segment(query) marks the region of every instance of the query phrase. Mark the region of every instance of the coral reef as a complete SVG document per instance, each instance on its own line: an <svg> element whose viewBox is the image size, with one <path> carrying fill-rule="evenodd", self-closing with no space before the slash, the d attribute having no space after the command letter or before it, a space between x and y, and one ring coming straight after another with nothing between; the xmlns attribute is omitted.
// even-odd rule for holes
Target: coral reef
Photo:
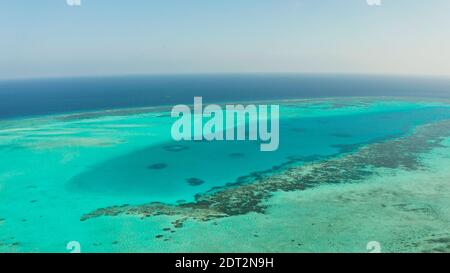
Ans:
<svg viewBox="0 0 450 273"><path fill-rule="evenodd" d="M198 178L188 178L187 180L186 178L186 182L190 185L193 186L197 186L201 185L205 183L206 182Z"/></svg>
<svg viewBox="0 0 450 273"><path fill-rule="evenodd" d="M326 183L354 183L376 174L378 169L400 169L414 170L423 168L420 159L420 155L440 145L443 138L450 136L450 120L446 120L419 127L409 135L391 140L366 145L348 153L331 158L325 159L318 157L317 161L305 163L303 158L290 157L288 162L280 166L276 166L270 170L253 173L248 176L238 178L235 183L230 183L223 187L216 187L202 194L197 194L193 202L173 204L153 203L138 205L127 205L102 208L81 216L82 221L101 216L133 215L141 217L149 217L159 215L177 216L177 220L172 223L175 228L180 228L187 219L193 219L199 221L207 221L219 218L250 213L265 213L267 207L264 201L271 197L273 192L280 191L293 191L302 190ZM428 208L413 208L405 207L406 210Z"/></svg>

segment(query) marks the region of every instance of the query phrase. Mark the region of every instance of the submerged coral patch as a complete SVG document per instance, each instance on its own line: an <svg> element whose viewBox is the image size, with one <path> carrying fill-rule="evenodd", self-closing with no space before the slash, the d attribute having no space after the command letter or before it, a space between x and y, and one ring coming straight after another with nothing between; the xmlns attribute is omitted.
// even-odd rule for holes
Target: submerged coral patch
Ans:
<svg viewBox="0 0 450 273"><path fill-rule="evenodd" d="M193 186L197 186L201 185L205 183L206 182L198 178L188 178L187 180L186 178L186 182L190 185Z"/></svg>
<svg viewBox="0 0 450 273"><path fill-rule="evenodd" d="M354 151L360 147L362 145L357 143L355 144L336 144L330 145L330 147L335 148L339 150L339 153L348 153Z"/></svg>
<svg viewBox="0 0 450 273"><path fill-rule="evenodd" d="M420 238L416 240L411 242L407 242L407 246L412 249L416 252L429 253L450 253L450 233L445 233L443 234L432 234L424 238Z"/></svg>

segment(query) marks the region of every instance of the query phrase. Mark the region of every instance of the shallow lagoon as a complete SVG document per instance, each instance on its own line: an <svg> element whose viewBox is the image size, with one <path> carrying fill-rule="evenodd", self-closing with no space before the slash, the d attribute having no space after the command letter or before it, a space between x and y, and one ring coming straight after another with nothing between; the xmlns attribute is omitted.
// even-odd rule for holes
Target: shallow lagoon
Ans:
<svg viewBox="0 0 450 273"><path fill-rule="evenodd" d="M365 241L371 234L383 240L386 236L363 229L357 231L361 236L344 244L339 243L348 230L333 233L335 237L325 236L320 229L305 228L296 233L293 227L318 222L345 227L349 209L358 210L353 203L337 202L343 211L335 211L332 204L327 208L335 213L325 217L324 201L302 204L301 199L313 200L319 191L329 194L346 190L348 185L331 186L326 183L301 191L279 193L264 201L269 204L263 213L256 211L209 221L185 220L176 222L180 217L176 215L147 216L138 213L118 214L114 217L93 217L81 222L84 216L99 209L115 206L138 206L155 202L160 202L172 206L194 202L197 194L207 194L214 186L219 191L230 186L237 187L282 173L290 166L297 167L323 160L338 158L345 153L353 153L368 145L392 140L412 134L418 126L450 119L450 107L444 102L383 98L345 98L290 101L281 102L280 147L276 152L260 152L258 142L173 142L170 138L170 127L173 121L166 109L144 109L124 111L119 110L2 121L0 127L0 251L37 252L47 251L66 252L66 242L80 241L83 251L199 251L190 238L208 235L202 246L205 251L365 251ZM371 184L413 175L424 175L425 170L394 169L381 173L385 178ZM351 186L363 190L374 177L369 176ZM229 240L233 236L246 243L239 249ZM288 240L281 234L288 230L298 238ZM395 247L391 246L387 250L408 251L396 242ZM362 223L377 223L382 231L383 224L375 218ZM430 157L436 149L431 149L423 154ZM436 168L435 161L429 160L429 168ZM370 211L371 218L383 216ZM435 228L445 230L445 224L441 223ZM398 232L415 233L414 228ZM410 187L417 187L418 180L414 180ZM268 237L279 238L276 243ZM369 213L361 209L355 213ZM367 206L372 206L374 202L368 201ZM432 180L438 185L442 180ZM441 157L449 154L441 151ZM444 182L450 180L443 175Z"/></svg>

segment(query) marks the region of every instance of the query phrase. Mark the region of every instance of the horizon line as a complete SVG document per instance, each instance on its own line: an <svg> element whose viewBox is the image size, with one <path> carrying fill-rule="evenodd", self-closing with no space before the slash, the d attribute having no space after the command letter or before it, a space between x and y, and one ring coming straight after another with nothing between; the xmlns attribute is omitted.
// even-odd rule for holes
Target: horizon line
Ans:
<svg viewBox="0 0 450 273"><path fill-rule="evenodd" d="M450 75L446 74L429 74L407 73L369 73L347 72L186 72L168 73L162 72L164 73L146 73L100 74L72 75L40 76L24 77L0 78L0 82L17 81L42 80L51 80L74 79L116 78L135 77L154 77L158 76L162 77L179 76L232 76L243 75L254 76L277 75L318 76L341 76L378 77L409 78L429 78L450 79Z"/></svg>

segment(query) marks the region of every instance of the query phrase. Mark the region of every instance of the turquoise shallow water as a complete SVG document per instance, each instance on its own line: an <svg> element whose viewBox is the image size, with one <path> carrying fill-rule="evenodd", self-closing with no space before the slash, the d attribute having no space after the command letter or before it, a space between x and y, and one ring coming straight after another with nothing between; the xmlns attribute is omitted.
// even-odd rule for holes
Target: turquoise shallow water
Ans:
<svg viewBox="0 0 450 273"><path fill-rule="evenodd" d="M338 157L345 153L351 153L370 144L387 141L412 134L417 127L427 124L450 119L450 106L444 102L393 98L342 98L273 102L281 103L280 122L280 148L275 152L259 152L259 142L240 141L192 142L175 142L171 140L170 127L174 121L164 109L146 109L123 111L92 112L86 115L58 115L45 117L0 121L0 251L11 252L66 252L66 242L79 241L85 251L119 252L126 251L196 251L189 245L160 240L159 233L171 222L172 216L150 217L143 220L134 216L100 217L86 221L79 220L86 214L101 208L126 204L136 205L154 202L173 204L194 202L196 194L202 194L215 187L222 188L228 184L243 181L249 183L262 177L282 172L286 166L301 166L315 161ZM207 249L214 251L232 251L230 247L223 244L230 237L222 232L210 235L211 244ZM266 245L257 242L261 251L293 251L289 247L281 245ZM240 231L241 236L254 236L247 226L241 229L238 225L230 227L225 224L226 230L232 234ZM188 181L191 177L204 182L199 185L191 185ZM270 229L270 217L277 220L280 216L268 214L269 222L265 224ZM198 233L208 226L198 225ZM175 233L182 238L182 229ZM184 236L192 236L191 230ZM253 227L259 230L265 226Z"/></svg>

